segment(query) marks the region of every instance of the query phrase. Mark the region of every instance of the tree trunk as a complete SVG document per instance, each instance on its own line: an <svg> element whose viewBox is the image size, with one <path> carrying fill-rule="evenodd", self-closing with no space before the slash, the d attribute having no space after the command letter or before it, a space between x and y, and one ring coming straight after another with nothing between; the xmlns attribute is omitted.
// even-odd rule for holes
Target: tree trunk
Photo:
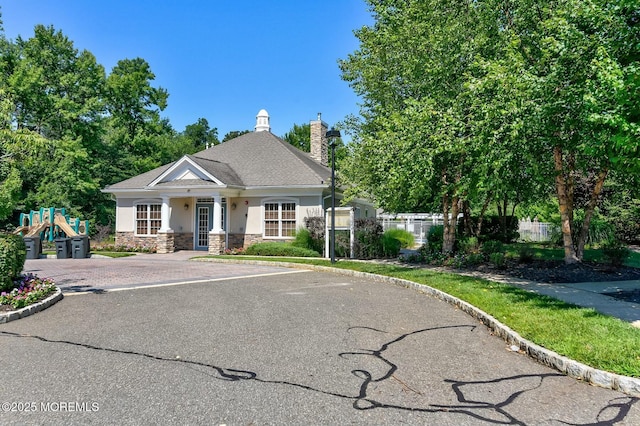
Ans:
<svg viewBox="0 0 640 426"><path fill-rule="evenodd" d="M444 225L443 248L443 253L453 253L456 239L457 218L459 211L459 197L455 196L450 199L446 194L443 198L443 221ZM448 216L450 212L451 217Z"/></svg>
<svg viewBox="0 0 640 426"><path fill-rule="evenodd" d="M598 199L601 193L606 177L608 173L608 169L602 169L597 177L594 188L591 194L590 199L585 212L585 216L577 245L576 256L582 261L584 253L584 248L590 225L590 222L598 202Z"/></svg>
<svg viewBox="0 0 640 426"><path fill-rule="evenodd" d="M482 207L478 220L477 227L475 231L475 237L479 239L481 232L485 214L492 200L492 192L489 192L485 201Z"/></svg>
<svg viewBox="0 0 640 426"><path fill-rule="evenodd" d="M468 200L464 200L462 204L463 204L462 211L463 215L463 219L465 234L467 236L471 236L475 235L475 231L472 219L470 204Z"/></svg>
<svg viewBox="0 0 640 426"><path fill-rule="evenodd" d="M561 229L563 238L564 254L565 264L571 264L579 261L574 248L571 232L573 217L573 207L569 201L573 198L573 194L567 194L568 187L564 172L563 163L563 156L561 147L557 146L554 149L555 181L561 219ZM569 189L573 189L571 185Z"/></svg>

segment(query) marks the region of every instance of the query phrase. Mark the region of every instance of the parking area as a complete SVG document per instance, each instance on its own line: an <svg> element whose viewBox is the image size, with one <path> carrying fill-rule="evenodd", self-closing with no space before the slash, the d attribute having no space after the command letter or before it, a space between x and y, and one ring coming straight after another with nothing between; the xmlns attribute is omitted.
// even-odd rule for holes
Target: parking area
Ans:
<svg viewBox="0 0 640 426"><path fill-rule="evenodd" d="M415 291L366 279L323 273L258 266L187 262L188 253L169 255L146 255L133 258L68 260L76 275L64 267L65 260L38 260L27 264L31 271L65 281L67 297L43 312L0 326L0 359L7 360L0 389L0 424L210 424L214 425L279 424L425 424L451 425L492 424L640 424L640 400L614 391L589 386L543 366L510 348L474 319L446 303ZM23 410L3 410L21 401ZM25 404L34 409L26 413Z"/></svg>
<svg viewBox="0 0 640 426"><path fill-rule="evenodd" d="M65 294L85 292L100 292L139 287L193 283L238 277L253 277L257 275L288 273L296 273L300 271L279 267L227 264L223 265L204 262L187 262L191 258L205 253L194 251L181 251L169 254L139 254L130 257L114 258L95 257L82 259L46 259L26 260L25 273L33 273L39 276L52 278Z"/></svg>

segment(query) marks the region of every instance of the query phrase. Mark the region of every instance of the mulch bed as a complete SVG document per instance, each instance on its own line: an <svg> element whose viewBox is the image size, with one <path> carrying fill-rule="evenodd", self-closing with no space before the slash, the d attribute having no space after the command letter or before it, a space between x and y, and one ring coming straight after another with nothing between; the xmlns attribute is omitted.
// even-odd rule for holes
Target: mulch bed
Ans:
<svg viewBox="0 0 640 426"><path fill-rule="evenodd" d="M510 276L543 283L565 283L596 282L640 280L640 269L626 266L618 267L614 267L599 263L585 262L567 265L564 261L542 260L534 260L527 263L520 263L516 261L508 261L505 269L500 269L487 265L481 265L471 270L476 270L493 274L500 275Z"/></svg>

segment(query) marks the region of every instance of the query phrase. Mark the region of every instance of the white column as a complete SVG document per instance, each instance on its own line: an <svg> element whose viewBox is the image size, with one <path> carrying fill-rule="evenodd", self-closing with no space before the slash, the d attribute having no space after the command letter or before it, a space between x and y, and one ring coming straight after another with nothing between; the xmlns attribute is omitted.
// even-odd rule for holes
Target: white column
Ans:
<svg viewBox="0 0 640 426"><path fill-rule="evenodd" d="M161 227L159 232L171 232L170 223L170 197L162 195L161 218Z"/></svg>
<svg viewBox="0 0 640 426"><path fill-rule="evenodd" d="M222 233L222 216L221 195L214 195L213 200L214 198L213 221L213 225L211 231L217 233Z"/></svg>

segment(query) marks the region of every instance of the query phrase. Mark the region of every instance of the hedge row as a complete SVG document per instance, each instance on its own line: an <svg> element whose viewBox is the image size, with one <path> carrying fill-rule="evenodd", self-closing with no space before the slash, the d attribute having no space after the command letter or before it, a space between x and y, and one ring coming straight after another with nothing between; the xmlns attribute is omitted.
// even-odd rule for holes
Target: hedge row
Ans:
<svg viewBox="0 0 640 426"><path fill-rule="evenodd" d="M24 267L26 259L26 247L23 239L21 236L9 234L0 234L0 291L8 291L12 289L14 279L18 278Z"/></svg>

